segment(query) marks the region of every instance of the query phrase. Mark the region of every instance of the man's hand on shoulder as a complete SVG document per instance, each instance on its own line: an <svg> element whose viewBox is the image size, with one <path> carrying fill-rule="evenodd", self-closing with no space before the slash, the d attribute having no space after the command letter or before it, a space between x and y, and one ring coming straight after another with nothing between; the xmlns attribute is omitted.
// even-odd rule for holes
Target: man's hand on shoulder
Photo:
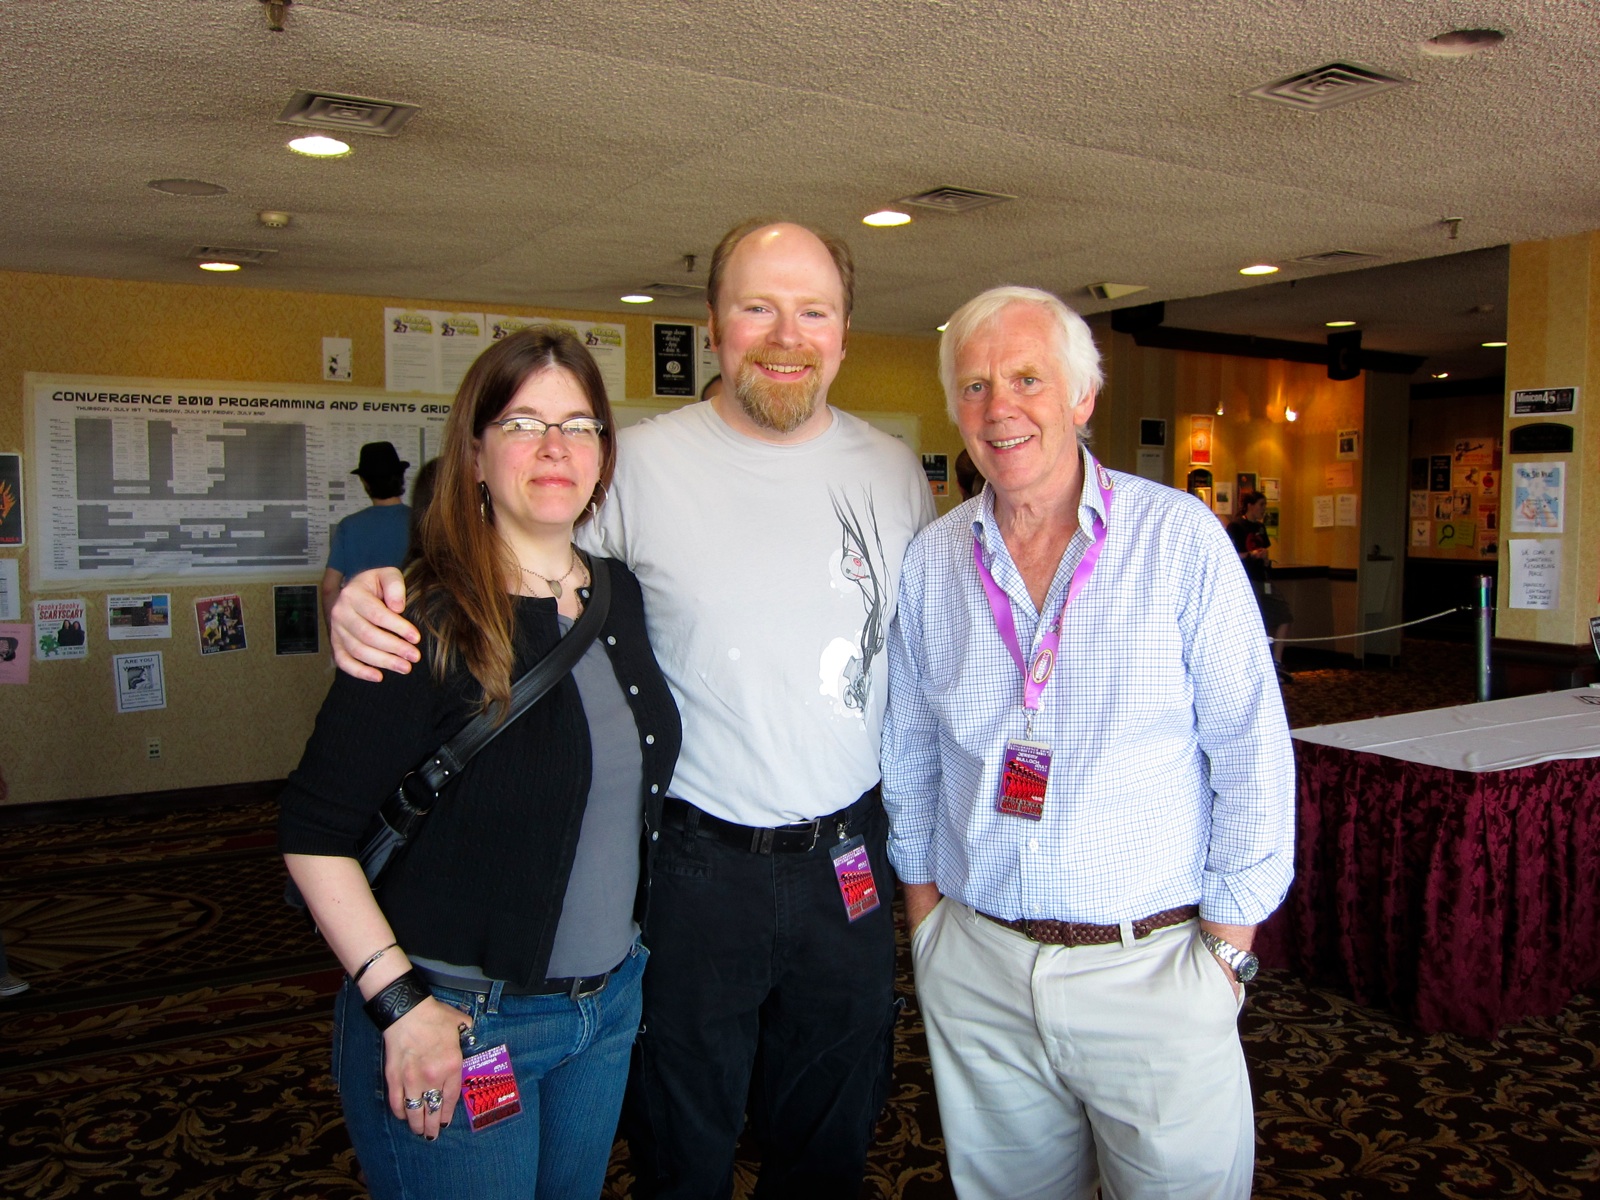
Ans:
<svg viewBox="0 0 1600 1200"><path fill-rule="evenodd" d="M330 643L336 665L345 673L370 682L380 682L383 669L406 675L419 657L420 633L401 614L405 604L405 586L400 570L384 566L360 573L345 584L329 614Z"/></svg>

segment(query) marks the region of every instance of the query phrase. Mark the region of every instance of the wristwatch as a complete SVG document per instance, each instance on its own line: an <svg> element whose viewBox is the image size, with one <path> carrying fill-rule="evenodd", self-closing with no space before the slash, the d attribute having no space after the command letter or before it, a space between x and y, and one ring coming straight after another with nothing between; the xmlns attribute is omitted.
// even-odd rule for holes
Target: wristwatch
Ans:
<svg viewBox="0 0 1600 1200"><path fill-rule="evenodd" d="M1259 959L1251 952L1231 944L1209 931L1201 930L1199 936L1209 951L1233 970L1239 983L1249 983L1257 976L1259 969Z"/></svg>

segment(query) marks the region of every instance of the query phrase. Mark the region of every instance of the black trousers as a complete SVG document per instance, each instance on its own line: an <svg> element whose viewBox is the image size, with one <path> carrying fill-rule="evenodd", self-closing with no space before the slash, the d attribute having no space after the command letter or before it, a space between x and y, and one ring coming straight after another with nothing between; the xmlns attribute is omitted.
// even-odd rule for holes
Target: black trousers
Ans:
<svg viewBox="0 0 1600 1200"><path fill-rule="evenodd" d="M644 979L644 1017L636 1054L627 1125L641 1196L720 1200L731 1195L735 1146L748 1115L763 1157L757 1197L858 1197L867 1153L889 1086L894 1016L893 874L885 854L887 823L875 790L851 809L847 836L864 835L880 900L878 910L849 922L829 853L839 842L837 822L826 822L813 850L764 854L724 844L698 825L698 809L668 823L656 848L645 937L652 954Z"/></svg>

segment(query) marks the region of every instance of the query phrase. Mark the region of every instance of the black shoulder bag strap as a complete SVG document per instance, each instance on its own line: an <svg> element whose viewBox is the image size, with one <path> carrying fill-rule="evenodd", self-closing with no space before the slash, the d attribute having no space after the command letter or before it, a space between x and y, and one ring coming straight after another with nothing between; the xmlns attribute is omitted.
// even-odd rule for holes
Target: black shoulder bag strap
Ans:
<svg viewBox="0 0 1600 1200"><path fill-rule="evenodd" d="M570 629L542 659L513 685L505 718L497 723L492 712L480 714L403 779L397 789L385 799L372 821L356 855L368 881L375 889L386 868L415 836L439 797L441 791L479 751L520 717L572 670L597 637L608 616L611 597L609 571L604 562L591 563L591 586L587 607ZM285 899L290 905L302 909L305 903L292 879L287 884Z"/></svg>

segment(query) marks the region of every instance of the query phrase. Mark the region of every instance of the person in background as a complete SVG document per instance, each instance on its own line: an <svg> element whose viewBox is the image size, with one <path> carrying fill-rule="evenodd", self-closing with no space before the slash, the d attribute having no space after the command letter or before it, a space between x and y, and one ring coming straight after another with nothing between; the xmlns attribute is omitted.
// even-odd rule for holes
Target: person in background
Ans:
<svg viewBox="0 0 1600 1200"><path fill-rule="evenodd" d="M1089 327L1053 294L1008 286L980 294L952 315L940 346L940 370L951 415L988 486L980 499L931 524L908 549L889 643L890 693L883 740L884 800L891 822L890 856L904 885L919 1006L923 1013L952 1180L962 1200L1089 1200L1098 1194L1140 1200L1248 1200L1256 1130L1238 1023L1255 927L1279 905L1292 876L1293 762L1282 701L1249 602L1247 580L1212 513L1189 495L1100 466L1081 441L1102 377Z"/></svg>
<svg viewBox="0 0 1600 1200"><path fill-rule="evenodd" d="M1265 630L1272 639L1271 648L1276 673L1281 683L1291 683L1294 677L1282 665L1284 645L1293 619L1290 607L1284 599L1272 591L1270 579L1270 548L1272 543L1265 524L1267 501L1265 495L1257 491L1246 491L1239 497L1240 515L1227 524L1227 533L1244 566L1256 598Z"/></svg>
<svg viewBox="0 0 1600 1200"><path fill-rule="evenodd" d="M684 715L685 744L666 803L645 936L651 955L627 1130L640 1197L729 1197L733 1187L735 1148L748 1118L762 1161L756 1191L762 1198L856 1196L889 1083L895 1010L892 875L885 862L878 748L886 685L884 643L905 547L933 513L927 478L907 446L826 401L847 349L854 265L845 243L797 224L753 219L728 231L713 254L707 290L711 334L728 388L705 404L691 404L622 431L622 462L589 544L628 561L645 586L651 633ZM341 670L405 669L417 654L400 609L399 581L382 572L351 583L335 607L332 643Z"/></svg>
<svg viewBox="0 0 1600 1200"><path fill-rule="evenodd" d="M345 581L365 570L382 566L399 566L405 560L409 534L409 509L403 502L405 469L411 464L401 459L390 441L365 443L361 448L357 465L351 473L360 478L372 505L343 519L334 527L329 556L320 588L325 616L329 612Z"/></svg>
<svg viewBox="0 0 1600 1200"><path fill-rule="evenodd" d="M408 532L408 544L403 565L408 565L421 554L421 529L423 519L432 501L439 460L435 457L425 462L419 469L413 483Z"/></svg>
<svg viewBox="0 0 1600 1200"><path fill-rule="evenodd" d="M979 472L967 450L963 449L957 456L955 467L957 481L963 500L969 500L983 490L985 483L984 476Z"/></svg>
<svg viewBox="0 0 1600 1200"><path fill-rule="evenodd" d="M601 1192L638 1028L645 952L638 942L650 852L681 737L677 709L647 641L640 583L621 561L579 553L573 528L591 516L615 468L611 413L598 367L574 333L542 326L497 341L468 369L445 429L435 496L423 522L421 556L408 568L409 616L424 633L417 669L369 683L338 674L281 798L279 848L318 926L349 976L335 1004L334 1064L347 1127L375 1200L581 1200ZM512 686L564 637L587 603L589 582L608 572L612 597L607 618L575 668L466 763L373 892L353 852L384 798L478 713L505 710ZM520 1111L477 1131L457 1108L465 1051L475 1056L504 1047L520 1096Z"/></svg>
<svg viewBox="0 0 1600 1200"><path fill-rule="evenodd" d="M722 374L718 373L706 382L700 392L700 401L712 401L721 395L724 387Z"/></svg>

